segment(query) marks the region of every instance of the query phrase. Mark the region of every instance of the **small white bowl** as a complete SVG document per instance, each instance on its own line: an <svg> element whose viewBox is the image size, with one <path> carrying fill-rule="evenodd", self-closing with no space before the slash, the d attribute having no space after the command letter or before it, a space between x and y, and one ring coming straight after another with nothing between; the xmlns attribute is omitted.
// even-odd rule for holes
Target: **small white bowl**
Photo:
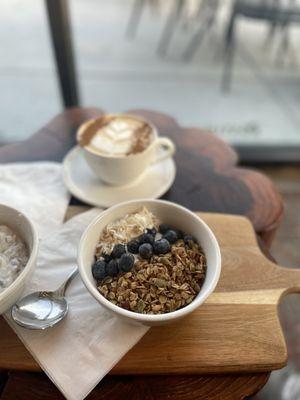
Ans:
<svg viewBox="0 0 300 400"><path fill-rule="evenodd" d="M181 206L170 202L159 200L136 200L122 203L112 207L101 214L92 221L85 231L80 241L78 252L78 264L81 277L85 285L94 298L109 311L131 323L137 323L151 326L164 324L183 317L193 311L203 303L216 287L221 271L221 256L219 246L214 235L208 226L196 214ZM123 217L127 214L137 211L144 206L161 220L161 221L184 231L194 236L202 247L205 253L207 260L207 271L204 283L196 298L188 305L176 311L164 314L150 315L132 312L113 304L100 294L97 289L96 282L92 276L91 267L94 260L95 249L102 231L107 224Z"/></svg>
<svg viewBox="0 0 300 400"><path fill-rule="evenodd" d="M30 255L27 263L23 270L12 284L0 292L0 314L1 314L8 310L21 297L26 285L32 274L36 265L38 249L38 237L35 229L33 225L27 217L16 209L0 204L0 225L6 225L19 235L26 244L29 250Z"/></svg>

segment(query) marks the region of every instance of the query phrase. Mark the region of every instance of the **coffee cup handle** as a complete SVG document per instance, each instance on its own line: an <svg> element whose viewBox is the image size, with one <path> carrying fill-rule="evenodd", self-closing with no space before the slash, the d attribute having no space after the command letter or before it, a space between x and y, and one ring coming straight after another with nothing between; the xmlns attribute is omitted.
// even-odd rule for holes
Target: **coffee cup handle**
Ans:
<svg viewBox="0 0 300 400"><path fill-rule="evenodd" d="M165 137L158 137L153 144L155 148L155 150L162 147L162 151L160 153L156 154L152 163L156 163L164 160L169 157L174 155L175 151L175 145L169 138Z"/></svg>

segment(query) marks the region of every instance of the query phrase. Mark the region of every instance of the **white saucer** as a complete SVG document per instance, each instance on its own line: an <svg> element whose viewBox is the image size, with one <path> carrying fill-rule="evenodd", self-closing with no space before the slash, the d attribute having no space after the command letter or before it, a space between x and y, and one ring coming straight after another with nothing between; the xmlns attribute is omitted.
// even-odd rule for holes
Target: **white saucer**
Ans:
<svg viewBox="0 0 300 400"><path fill-rule="evenodd" d="M79 146L76 146L68 152L63 161L63 177L65 184L69 190L75 197L84 202L99 207L109 207L120 202L135 199L149 198L153 199L161 197L171 186L175 178L176 170L175 162L172 157L150 166L136 182L123 186L111 186L103 182L93 174L81 153Z"/></svg>

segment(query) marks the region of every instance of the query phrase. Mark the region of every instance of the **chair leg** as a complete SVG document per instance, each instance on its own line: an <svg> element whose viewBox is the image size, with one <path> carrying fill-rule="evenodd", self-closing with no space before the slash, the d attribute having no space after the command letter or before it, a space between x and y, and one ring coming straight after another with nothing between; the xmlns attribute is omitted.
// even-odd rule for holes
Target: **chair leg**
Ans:
<svg viewBox="0 0 300 400"><path fill-rule="evenodd" d="M71 33L68 10L68 5L67 0L46 0L46 5L48 16L49 25L54 53L56 61L56 68L60 83L60 89L63 101L65 107L78 106L79 104L79 98L77 90L76 74L73 53Z"/></svg>
<svg viewBox="0 0 300 400"><path fill-rule="evenodd" d="M126 35L129 39L133 39L136 35L137 30L141 17L143 9L145 4L145 0L135 0L133 6L126 30Z"/></svg>
<svg viewBox="0 0 300 400"><path fill-rule="evenodd" d="M288 56L289 50L291 54L292 53L290 44L289 31L289 23L286 23L281 26L281 41L280 45L278 49L277 56L278 63L280 63L280 60L282 60L282 65L288 58Z"/></svg>
<svg viewBox="0 0 300 400"><path fill-rule="evenodd" d="M197 31L193 36L188 45L182 56L183 61L190 61L194 55L197 49L201 44L205 36L210 30L215 22L218 6L217 2L214 6L210 6L208 10L203 9L202 23L200 27ZM208 0L211 1L213 0Z"/></svg>
<svg viewBox="0 0 300 400"><path fill-rule="evenodd" d="M224 93L229 92L231 87L232 73L233 62L235 42L235 34L236 14L234 10L233 11L229 23L226 34L225 38L224 55L224 67L222 79L221 84L221 89Z"/></svg>
<svg viewBox="0 0 300 400"><path fill-rule="evenodd" d="M275 20L270 22L270 26L269 28L268 35L267 35L269 39L272 39L273 38L275 33L278 26L277 21Z"/></svg>
<svg viewBox="0 0 300 400"><path fill-rule="evenodd" d="M163 57L166 53L167 49L171 40L171 37L174 31L176 24L178 21L182 13L184 5L184 0L173 0L175 3L174 8L172 9L165 26L157 49L157 53Z"/></svg>

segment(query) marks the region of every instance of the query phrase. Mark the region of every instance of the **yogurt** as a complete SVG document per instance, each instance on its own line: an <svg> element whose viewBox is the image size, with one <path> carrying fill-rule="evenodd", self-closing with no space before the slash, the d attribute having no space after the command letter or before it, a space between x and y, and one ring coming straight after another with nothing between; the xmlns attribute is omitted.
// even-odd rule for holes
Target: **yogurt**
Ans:
<svg viewBox="0 0 300 400"><path fill-rule="evenodd" d="M0 225L0 292L2 291L13 283L26 265L29 258L29 253L26 245L19 237L16 233L11 230L8 226L4 225Z"/></svg>

